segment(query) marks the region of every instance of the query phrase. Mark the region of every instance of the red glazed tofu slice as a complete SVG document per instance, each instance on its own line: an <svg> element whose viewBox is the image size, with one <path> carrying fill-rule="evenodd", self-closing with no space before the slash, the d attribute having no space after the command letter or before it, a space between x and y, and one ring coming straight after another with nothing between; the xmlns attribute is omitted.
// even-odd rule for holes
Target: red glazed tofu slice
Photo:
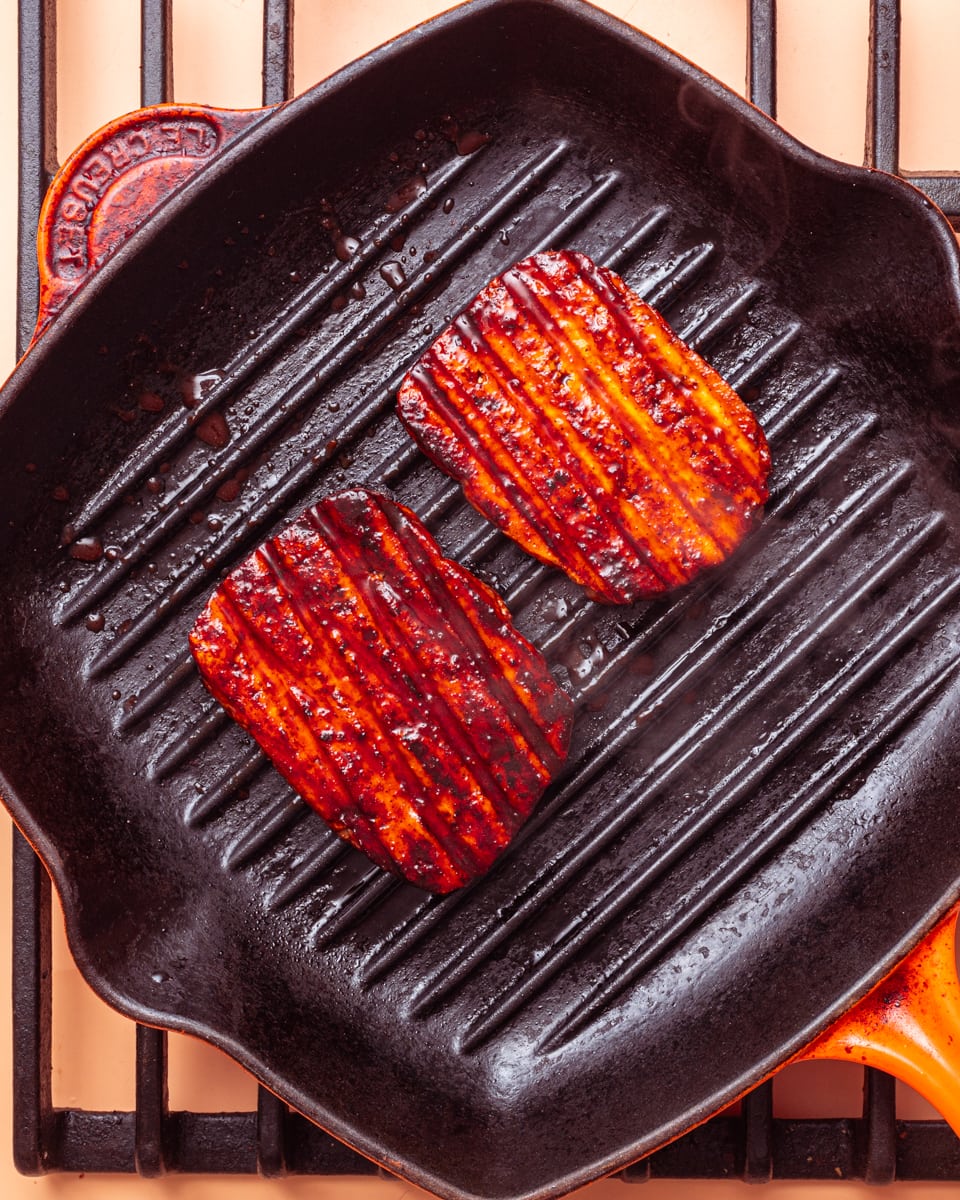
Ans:
<svg viewBox="0 0 960 1200"><path fill-rule="evenodd" d="M573 707L537 650L515 631L503 602L467 570L447 560L413 513L372 492L351 490L325 499L248 557L214 592L191 633L191 646L205 684L230 715L253 735L280 772L338 833L380 865L429 890L445 893L486 872L522 823L567 754Z"/></svg>
<svg viewBox="0 0 960 1200"><path fill-rule="evenodd" d="M612 271L599 267L581 252L536 253L495 278L426 352L404 380L399 393L399 415L432 461L460 481L472 504L531 554L566 571L596 599L623 604L683 585L730 554L756 521L768 495L769 451L759 424L729 385Z"/></svg>

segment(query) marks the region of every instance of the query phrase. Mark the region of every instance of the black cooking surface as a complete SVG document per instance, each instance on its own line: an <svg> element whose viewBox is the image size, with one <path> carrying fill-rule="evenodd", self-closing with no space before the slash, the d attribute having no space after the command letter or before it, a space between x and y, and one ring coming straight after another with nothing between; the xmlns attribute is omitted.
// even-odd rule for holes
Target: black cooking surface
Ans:
<svg viewBox="0 0 960 1200"><path fill-rule="evenodd" d="M441 24L263 124L110 265L22 368L2 418L8 478L2 648L5 793L61 885L75 953L103 993L144 1019L207 1032L305 1111L371 1154L436 1187L496 1196L571 1185L627 1161L716 1109L787 1056L890 966L956 893L957 831L945 816L957 667L956 270L948 235L914 194L815 158L660 50L567 6L511 4ZM202 690L186 654L186 630L222 571L315 498L353 482L388 488L423 517L447 552L495 584L578 702L578 725L569 763L502 866L469 892L437 901L382 874L324 830ZM514 260L544 246L573 246L618 269L752 404L772 441L773 493L764 525L726 568L669 601L603 609L495 533L412 447L392 412L402 370L484 282ZM51 748L38 764L24 728Z"/></svg>

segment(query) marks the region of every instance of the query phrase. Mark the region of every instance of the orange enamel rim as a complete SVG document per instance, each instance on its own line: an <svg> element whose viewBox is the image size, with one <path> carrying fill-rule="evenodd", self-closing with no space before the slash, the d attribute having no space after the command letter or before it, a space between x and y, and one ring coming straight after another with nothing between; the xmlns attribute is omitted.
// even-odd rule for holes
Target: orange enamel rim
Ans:
<svg viewBox="0 0 960 1200"><path fill-rule="evenodd" d="M931 1102L960 1137L960 984L957 973L957 924L960 911L959 902L891 974L878 984L846 1014L791 1061L826 1059L852 1061L893 1074Z"/></svg>

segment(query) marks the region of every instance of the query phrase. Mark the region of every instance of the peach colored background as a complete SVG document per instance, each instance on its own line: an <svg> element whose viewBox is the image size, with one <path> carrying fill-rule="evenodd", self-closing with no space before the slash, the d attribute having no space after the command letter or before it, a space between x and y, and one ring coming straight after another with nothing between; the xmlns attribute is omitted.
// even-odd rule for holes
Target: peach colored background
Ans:
<svg viewBox="0 0 960 1200"><path fill-rule="evenodd" d="M868 0L780 0L780 121L817 149L852 162L862 158ZM310 1196L314 1200L395 1200L420 1194L400 1182L341 1180L171 1177L152 1181L105 1176L22 1178L11 1167L9 988L10 966L10 823L0 816L0 1197L45 1200L148 1200L159 1197L187 1200L268 1200ZM137 0L60 0L58 42L60 68L58 145L61 159L95 127L137 105L139 49ZM133 1103L133 1027L90 993L70 960L57 923L54 958L54 1102L97 1109L130 1108ZM911 168L960 167L960 74L954 66L960 41L960 7L955 0L904 0L903 163ZM174 0L176 100L248 108L259 104L260 0ZM297 0L296 89L301 91L356 56L447 6L428 0ZM601 6L657 37L740 91L744 89L744 0L606 0ZM0 379L14 366L16 179L16 0L0 0ZM239 1109L255 1105L254 1080L220 1053L183 1036L170 1036L170 1100L172 1108ZM823 1063L783 1072L775 1087L776 1110L784 1115L851 1115L860 1111L859 1071ZM881 1193L839 1180L828 1184L772 1184L761 1193L772 1200L852 1200ZM721 1200L746 1196L746 1184L656 1182L636 1194L646 1200L676 1200L694 1195ZM954 1195L956 1185L898 1184L884 1193L892 1200ZM610 1180L583 1190L577 1200L622 1200L632 1193ZM930 1115L925 1103L902 1088L900 1099L903 1116Z"/></svg>

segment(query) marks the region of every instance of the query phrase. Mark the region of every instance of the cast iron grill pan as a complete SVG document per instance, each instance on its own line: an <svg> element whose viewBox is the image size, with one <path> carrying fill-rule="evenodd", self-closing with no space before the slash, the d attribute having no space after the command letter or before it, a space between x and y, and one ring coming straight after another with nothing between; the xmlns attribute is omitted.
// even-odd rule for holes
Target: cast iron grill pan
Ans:
<svg viewBox="0 0 960 1200"><path fill-rule="evenodd" d="M94 277L31 351L6 389L0 421L4 475L0 720L4 796L59 884L77 961L103 996L143 1021L202 1033L234 1054L295 1107L402 1176L449 1196L553 1195L629 1162L707 1116L780 1064L886 973L960 893L960 823L953 819L960 581L958 553L956 257L946 225L911 188L818 158L685 62L581 4L479 2L422 28L257 123L173 197ZM207 592L246 552L323 494L356 483L387 490L423 518L446 552L496 586L578 703L570 760L503 862L471 889L439 900L386 876L328 832L205 693L188 658L186 635ZM393 412L403 370L488 279L535 248L574 247L615 268L729 379L756 411L771 441L775 467L766 522L725 568L668 600L605 609L497 534L414 448Z"/></svg>

